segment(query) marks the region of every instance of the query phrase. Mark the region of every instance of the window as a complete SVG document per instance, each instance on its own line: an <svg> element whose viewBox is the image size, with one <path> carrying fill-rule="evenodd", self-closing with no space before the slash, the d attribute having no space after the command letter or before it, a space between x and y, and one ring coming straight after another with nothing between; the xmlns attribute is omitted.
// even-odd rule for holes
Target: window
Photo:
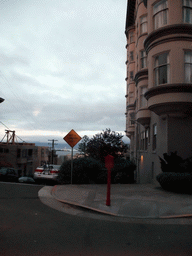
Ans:
<svg viewBox="0 0 192 256"><path fill-rule="evenodd" d="M134 42L134 32L132 30L130 33L130 43Z"/></svg>
<svg viewBox="0 0 192 256"><path fill-rule="evenodd" d="M148 127L145 131L145 150L149 149L148 148L148 144L150 143L149 139L150 135L150 130Z"/></svg>
<svg viewBox="0 0 192 256"><path fill-rule="evenodd" d="M133 71L131 71L130 74L130 81L133 81L134 77Z"/></svg>
<svg viewBox="0 0 192 256"><path fill-rule="evenodd" d="M33 152L33 149L28 149L28 156L32 156Z"/></svg>
<svg viewBox="0 0 192 256"><path fill-rule="evenodd" d="M156 87L157 85L169 83L169 57L168 53L164 53L155 57L155 66L154 71L155 83Z"/></svg>
<svg viewBox="0 0 192 256"><path fill-rule="evenodd" d="M147 66L147 56L145 51L143 49L141 52L141 68L146 68Z"/></svg>
<svg viewBox="0 0 192 256"><path fill-rule="evenodd" d="M135 123L135 113L133 112L131 113L130 114L130 125L134 125Z"/></svg>
<svg viewBox="0 0 192 256"><path fill-rule="evenodd" d="M27 157L27 149L23 149L22 152L22 156L23 158Z"/></svg>
<svg viewBox="0 0 192 256"><path fill-rule="evenodd" d="M154 152L155 149L156 151L157 143L157 124L154 124L153 127L153 148L152 146Z"/></svg>
<svg viewBox="0 0 192 256"><path fill-rule="evenodd" d="M192 0L183 0L183 21L187 23L191 23L192 25Z"/></svg>
<svg viewBox="0 0 192 256"><path fill-rule="evenodd" d="M21 154L21 149L17 149L17 158L20 158Z"/></svg>
<svg viewBox="0 0 192 256"><path fill-rule="evenodd" d="M160 28L161 27L167 24L168 9L167 6L167 0L162 0L155 4L153 8L153 12L154 16L153 15L154 23L154 29Z"/></svg>
<svg viewBox="0 0 192 256"><path fill-rule="evenodd" d="M140 34L148 33L147 32L147 16L142 16L140 19Z"/></svg>
<svg viewBox="0 0 192 256"><path fill-rule="evenodd" d="M142 87L141 89L140 100L140 108L145 107L146 107L147 103L147 101L145 97L144 98L145 91L146 93L147 89L146 87Z"/></svg>
<svg viewBox="0 0 192 256"><path fill-rule="evenodd" d="M137 57L137 72L138 70L138 58L139 60L138 53L136 59Z"/></svg>
<svg viewBox="0 0 192 256"><path fill-rule="evenodd" d="M140 149L139 148L140 134L140 127L141 126L137 125L136 130L137 135L136 138L136 150Z"/></svg>
<svg viewBox="0 0 192 256"><path fill-rule="evenodd" d="M192 52L190 51L186 51L185 54L185 82L188 83L192 83Z"/></svg>
<svg viewBox="0 0 192 256"><path fill-rule="evenodd" d="M130 61L133 61L134 60L133 51L131 51L130 54Z"/></svg>
<svg viewBox="0 0 192 256"><path fill-rule="evenodd" d="M129 94L129 104L133 104L134 102L134 94L135 93L131 92Z"/></svg>
<svg viewBox="0 0 192 256"><path fill-rule="evenodd" d="M143 150L144 150L145 138L145 131L142 131L141 134L141 140L140 149Z"/></svg>

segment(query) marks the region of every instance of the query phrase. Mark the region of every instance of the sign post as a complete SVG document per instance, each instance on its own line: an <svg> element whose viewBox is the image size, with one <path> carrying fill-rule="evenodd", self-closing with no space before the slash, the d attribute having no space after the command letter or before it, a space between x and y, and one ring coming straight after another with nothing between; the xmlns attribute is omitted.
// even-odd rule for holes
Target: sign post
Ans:
<svg viewBox="0 0 192 256"><path fill-rule="evenodd" d="M72 149L71 150L71 184L72 184L73 168L73 148L81 139L81 137L72 129L63 139L70 145Z"/></svg>
<svg viewBox="0 0 192 256"><path fill-rule="evenodd" d="M107 179L107 194L106 205L109 206L110 206L110 195L111 179L111 169L113 168L114 164L114 157L110 155L107 155L105 158L105 166L108 172Z"/></svg>

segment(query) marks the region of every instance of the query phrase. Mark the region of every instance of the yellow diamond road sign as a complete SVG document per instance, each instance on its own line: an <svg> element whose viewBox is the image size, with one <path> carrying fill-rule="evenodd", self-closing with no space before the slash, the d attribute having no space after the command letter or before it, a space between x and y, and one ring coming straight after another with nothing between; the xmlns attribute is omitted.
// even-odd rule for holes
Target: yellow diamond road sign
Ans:
<svg viewBox="0 0 192 256"><path fill-rule="evenodd" d="M72 129L63 139L73 148L81 139L81 137Z"/></svg>

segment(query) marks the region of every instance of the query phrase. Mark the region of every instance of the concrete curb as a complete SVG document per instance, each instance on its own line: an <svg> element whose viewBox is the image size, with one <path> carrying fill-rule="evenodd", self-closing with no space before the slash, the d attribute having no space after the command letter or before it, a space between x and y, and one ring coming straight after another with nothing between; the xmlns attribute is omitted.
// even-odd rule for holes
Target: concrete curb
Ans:
<svg viewBox="0 0 192 256"><path fill-rule="evenodd" d="M82 204L81 204L77 202L71 201L67 199L64 199L66 200L60 198L56 195L57 185L56 186L55 185L51 191L52 196L58 201L62 203L64 203L73 206L78 207L84 209L90 210L91 211L96 212L107 215L115 217L139 219L169 219L184 218L188 218L192 217L192 213L186 214L173 215L157 216L132 216L124 215L107 211L97 208ZM112 207L110 206L105 206L108 207Z"/></svg>
<svg viewBox="0 0 192 256"><path fill-rule="evenodd" d="M74 206L81 208L87 209L92 211L97 212L108 215L115 216L120 216L117 214L113 213L102 210L88 206L84 205L74 202L67 200L63 200L59 198L55 195L55 191L57 186L58 185L54 186L51 192L52 196L58 201L62 203L68 204Z"/></svg>

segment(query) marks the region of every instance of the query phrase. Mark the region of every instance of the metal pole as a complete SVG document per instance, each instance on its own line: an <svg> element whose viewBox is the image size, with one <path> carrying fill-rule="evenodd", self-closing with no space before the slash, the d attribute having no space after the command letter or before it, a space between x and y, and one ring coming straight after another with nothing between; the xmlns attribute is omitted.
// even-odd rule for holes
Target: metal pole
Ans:
<svg viewBox="0 0 192 256"><path fill-rule="evenodd" d="M72 183L73 169L73 148L72 146L71 155L71 185Z"/></svg>
<svg viewBox="0 0 192 256"><path fill-rule="evenodd" d="M111 168L108 168L108 172L107 185L107 193L106 206L110 206L110 194L111 180Z"/></svg>

